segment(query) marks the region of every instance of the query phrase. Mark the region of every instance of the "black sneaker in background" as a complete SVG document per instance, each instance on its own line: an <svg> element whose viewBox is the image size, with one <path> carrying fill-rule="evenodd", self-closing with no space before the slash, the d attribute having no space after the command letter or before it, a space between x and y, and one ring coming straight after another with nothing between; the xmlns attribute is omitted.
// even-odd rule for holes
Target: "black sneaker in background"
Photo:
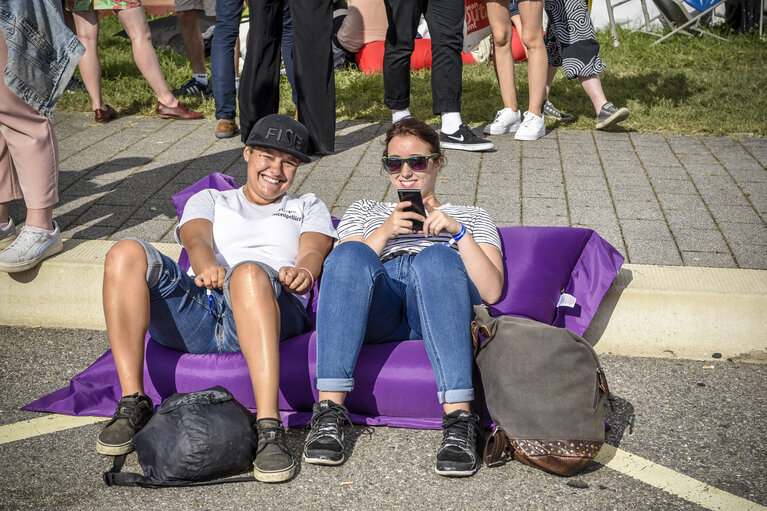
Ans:
<svg viewBox="0 0 767 511"><path fill-rule="evenodd" d="M303 460L308 463L326 465L338 465L344 462L343 427L345 422L350 422L348 411L345 407L328 400L324 400L313 405L313 413L311 421L311 431L304 447Z"/></svg>
<svg viewBox="0 0 767 511"><path fill-rule="evenodd" d="M135 394L122 397L118 403L116 411L113 417L100 434L97 440L97 451L102 454L115 456L129 453L134 450L130 443L132 438L149 420L153 414L154 408L152 400L148 396Z"/></svg>
<svg viewBox="0 0 767 511"><path fill-rule="evenodd" d="M272 418L262 418L255 423L258 436L258 445L256 457L254 463L254 476L256 480L269 483L283 482L291 478L295 471L295 462L287 447L285 440L285 430L280 419Z"/></svg>
<svg viewBox="0 0 767 511"><path fill-rule="evenodd" d="M452 477L460 477L471 476L479 469L481 462L476 451L476 440L479 429L479 417L464 410L458 410L449 414L443 415L443 438L441 446L437 454L435 472L440 475Z"/></svg>
<svg viewBox="0 0 767 511"><path fill-rule="evenodd" d="M494 148L494 144L475 135L467 125L461 124L456 132L451 134L440 133L440 144L442 148L454 149L468 151L486 151Z"/></svg>
<svg viewBox="0 0 767 511"><path fill-rule="evenodd" d="M569 122L573 121L574 117L573 115L561 112L546 98L542 106L542 111L544 116L548 116L558 120L562 122Z"/></svg>
<svg viewBox="0 0 767 511"><path fill-rule="evenodd" d="M614 106L611 102L607 102L602 107L597 117L596 129L601 130L607 129L628 118L630 114L629 110L627 108L623 107L619 109Z"/></svg>
<svg viewBox="0 0 767 511"><path fill-rule="evenodd" d="M209 79L207 86L202 84L193 77L180 87L172 91L173 96L192 96L201 95L203 99L208 99L213 96L212 87L212 83Z"/></svg>

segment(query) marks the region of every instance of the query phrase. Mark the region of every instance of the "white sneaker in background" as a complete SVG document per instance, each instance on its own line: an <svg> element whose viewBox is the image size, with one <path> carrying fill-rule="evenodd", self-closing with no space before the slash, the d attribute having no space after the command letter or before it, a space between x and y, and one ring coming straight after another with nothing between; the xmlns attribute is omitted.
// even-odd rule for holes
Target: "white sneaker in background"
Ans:
<svg viewBox="0 0 767 511"><path fill-rule="evenodd" d="M44 230L25 225L20 231L15 241L0 253L0 271L11 273L27 270L34 267L44 259L62 251L63 247L62 237L58 224L54 221L54 233L49 233Z"/></svg>
<svg viewBox="0 0 767 511"><path fill-rule="evenodd" d="M544 119L542 115L538 116L528 111L524 115L524 119L521 124L515 135L515 140L531 141L536 140L544 136L546 132Z"/></svg>
<svg viewBox="0 0 767 511"><path fill-rule="evenodd" d="M518 110L514 111L509 108L505 108L498 111L493 122L490 124L486 125L483 131L485 135L496 135L515 132L519 129L521 122L521 114Z"/></svg>
<svg viewBox="0 0 767 511"><path fill-rule="evenodd" d="M8 223L5 228L0 228L0 249L4 248L11 244L16 237L16 227L13 219L9 217Z"/></svg>

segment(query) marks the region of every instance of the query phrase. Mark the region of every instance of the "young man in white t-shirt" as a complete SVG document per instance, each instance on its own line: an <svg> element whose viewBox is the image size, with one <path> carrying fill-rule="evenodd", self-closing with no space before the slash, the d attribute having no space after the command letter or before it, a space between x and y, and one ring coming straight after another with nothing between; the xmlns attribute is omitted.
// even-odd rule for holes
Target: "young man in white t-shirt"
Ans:
<svg viewBox="0 0 767 511"><path fill-rule="evenodd" d="M258 450L253 471L257 480L276 483L291 478L296 468L286 445L278 408L279 367L279 340L306 332L308 294L337 235L326 205L312 194L297 196L286 194L293 182L300 161L307 162L308 133L303 125L285 115L270 115L259 120L250 132L243 155L247 165L247 183L236 191L202 190L188 200L175 236L188 252L191 268L187 274L175 262L142 240L129 239L118 242L108 253L105 263L103 299L107 330L123 394L113 418L98 437L97 449L101 454L118 455L131 451L130 438L147 423L153 412L153 404L143 389L144 337L147 328L155 341L172 349L194 353L208 353L242 351L248 365L257 405Z"/></svg>

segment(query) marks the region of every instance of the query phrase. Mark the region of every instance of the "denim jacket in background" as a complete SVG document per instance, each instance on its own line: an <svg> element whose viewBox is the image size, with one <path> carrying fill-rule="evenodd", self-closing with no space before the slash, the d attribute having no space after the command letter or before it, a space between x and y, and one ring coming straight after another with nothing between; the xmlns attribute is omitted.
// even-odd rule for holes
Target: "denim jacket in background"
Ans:
<svg viewBox="0 0 767 511"><path fill-rule="evenodd" d="M44 116L50 117L57 102L67 85L79 60L86 51L78 39L66 26L63 20L61 0L0 0L0 27L8 48L8 55L4 78L9 89Z"/></svg>

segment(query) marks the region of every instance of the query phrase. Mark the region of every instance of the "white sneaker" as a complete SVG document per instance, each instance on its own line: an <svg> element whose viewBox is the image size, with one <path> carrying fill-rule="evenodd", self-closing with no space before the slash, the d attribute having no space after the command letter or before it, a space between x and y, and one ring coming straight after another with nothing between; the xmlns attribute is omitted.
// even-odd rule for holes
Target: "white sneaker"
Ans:
<svg viewBox="0 0 767 511"><path fill-rule="evenodd" d="M4 228L0 228L0 250L6 247L13 242L17 235L16 234L15 224L12 218L9 217L8 225Z"/></svg>
<svg viewBox="0 0 767 511"><path fill-rule="evenodd" d="M486 125L483 131L485 135L496 135L515 132L519 129L521 122L521 114L518 110L514 111L509 108L505 108L498 111L493 122L490 124Z"/></svg>
<svg viewBox="0 0 767 511"><path fill-rule="evenodd" d="M15 241L0 253L0 271L11 273L27 270L34 267L44 259L62 251L63 243L58 223L53 222L54 232L50 234L44 230L25 225L20 231Z"/></svg>
<svg viewBox="0 0 767 511"><path fill-rule="evenodd" d="M545 124L543 116L538 116L528 111L526 111L524 115L524 119L516 133L514 138L517 140L533 141L539 139L546 134Z"/></svg>

